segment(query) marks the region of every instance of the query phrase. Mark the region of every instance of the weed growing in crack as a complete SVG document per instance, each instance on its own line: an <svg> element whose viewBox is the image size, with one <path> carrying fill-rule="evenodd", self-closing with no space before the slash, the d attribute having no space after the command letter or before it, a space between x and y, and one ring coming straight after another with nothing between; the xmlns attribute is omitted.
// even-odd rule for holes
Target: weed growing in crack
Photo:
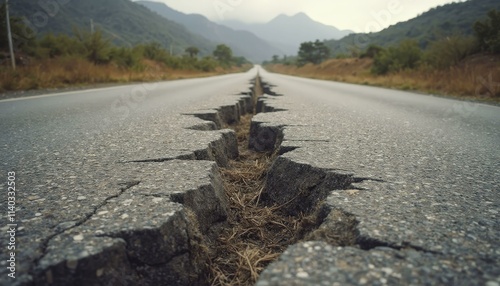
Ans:
<svg viewBox="0 0 500 286"><path fill-rule="evenodd" d="M265 192L268 172L280 152L279 146L274 152L258 152L248 149L252 115L241 116L239 123L224 127L233 129L237 134L239 157L229 162L229 167L220 169L229 206L227 220L216 239L210 242L208 253L209 258L207 279L210 285L254 285L263 269L280 256L288 246L303 240L322 240L337 246L355 245L359 234L355 217L340 210L334 210L324 206L321 201L316 201L312 207L301 209L299 201L308 196L312 187L306 188L291 200L281 205L272 202ZM289 210L292 204L296 210L292 214Z"/></svg>
<svg viewBox="0 0 500 286"><path fill-rule="evenodd" d="M251 114L241 118L240 123L232 127L236 132L238 140L240 156L231 162L228 168L221 169L221 173L224 180L224 185L230 206L228 215L227 226L221 233L212 249L210 264L210 285L253 285L257 280L260 273L268 264L276 259L288 246L296 241L295 235L298 225L299 218L285 215L281 212L279 206L266 205L262 198L267 172L273 161L275 154L255 152L247 149L251 118Z"/></svg>

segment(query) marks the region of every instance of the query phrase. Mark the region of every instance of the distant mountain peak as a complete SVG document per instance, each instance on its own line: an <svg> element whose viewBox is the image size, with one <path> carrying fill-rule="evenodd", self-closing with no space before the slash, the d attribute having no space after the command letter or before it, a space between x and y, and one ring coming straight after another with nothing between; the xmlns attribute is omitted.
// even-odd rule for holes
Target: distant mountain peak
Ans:
<svg viewBox="0 0 500 286"><path fill-rule="evenodd" d="M307 14L303 12L300 12L292 16L289 16L285 14L281 14L277 16L269 22L285 21L296 20L294 21L301 20L312 20Z"/></svg>
<svg viewBox="0 0 500 286"><path fill-rule="evenodd" d="M328 39L340 39L353 31L340 30L333 26L324 24L313 19L303 12L299 12L291 16L283 14L277 16L267 23L253 24L247 24L239 22L226 22L225 24L231 27L238 26L238 29L246 30L251 32L268 41L289 55L293 55L297 53L301 43L309 41Z"/></svg>
<svg viewBox="0 0 500 286"><path fill-rule="evenodd" d="M307 14L303 12L300 12L296 14L291 17L294 18L301 19L299 18L306 19L311 19Z"/></svg>
<svg viewBox="0 0 500 286"><path fill-rule="evenodd" d="M234 54L239 56L243 56L250 60L257 62L270 59L274 55L284 53L280 49L275 47L268 42L247 31L239 31L235 29L215 23L211 21L203 15L195 14L187 14L174 10L164 3L160 2L144 1L136 1L140 4L162 16L172 21L179 23L195 34L206 37L216 43L223 43L227 45L232 49Z"/></svg>

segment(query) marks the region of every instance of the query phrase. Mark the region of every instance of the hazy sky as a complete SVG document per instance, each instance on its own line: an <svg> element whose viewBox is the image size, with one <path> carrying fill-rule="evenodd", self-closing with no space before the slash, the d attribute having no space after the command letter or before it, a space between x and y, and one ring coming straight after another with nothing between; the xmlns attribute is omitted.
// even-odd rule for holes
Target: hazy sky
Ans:
<svg viewBox="0 0 500 286"><path fill-rule="evenodd" d="M431 8L451 2L464 2L456 0L369 0L269 0L157 0L150 0L165 3L173 9L186 13L195 13L204 15L210 19L215 21L237 19L241 21L251 23L268 21L280 14L294 15L299 12L304 12L317 21L343 29L348 29L360 32L377 31L390 25L413 18Z"/></svg>

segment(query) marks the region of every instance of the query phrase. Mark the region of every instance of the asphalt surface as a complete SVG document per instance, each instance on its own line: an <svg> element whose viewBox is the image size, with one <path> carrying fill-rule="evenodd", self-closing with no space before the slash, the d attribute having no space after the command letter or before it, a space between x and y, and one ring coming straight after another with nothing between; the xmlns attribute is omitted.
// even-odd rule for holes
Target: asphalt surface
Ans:
<svg viewBox="0 0 500 286"><path fill-rule="evenodd" d="M265 148L280 148L282 152L269 172L267 188L269 198L280 204L299 201L287 205L292 214L324 202L323 207L330 212L318 228L327 234L333 229L351 232L356 241L348 245L336 245L335 235L312 235L305 241L292 246L263 272L257 285L500 285L500 149L500 107L385 89L314 80L271 74L258 67L244 74L117 87L0 101L0 155L4 186L1 206L7 206L7 172L16 172L16 280L8 278L9 230L7 212L1 211L1 285L122 285L197 284L204 271L196 263L196 241L217 231L211 227L225 220L226 204L217 166L223 166L238 154L233 131L219 129L249 109L251 81L259 69L263 80L273 85L272 92L282 96L264 96L264 112L253 117L253 145ZM353 217L358 223L349 225Z"/></svg>
<svg viewBox="0 0 500 286"><path fill-rule="evenodd" d="M337 248L309 242L293 246L261 276L258 285L430 285L498 285L500 281L500 149L500 107L385 89L292 77L261 72L262 79L273 85L272 92L282 96L268 96L264 101L266 109L279 111L259 114L252 120L264 128L274 128L282 133L281 149L284 154L277 159L268 176L268 190L272 199L279 204L287 204L297 196L301 198L294 207L288 206L292 213L314 205L319 200L325 200L327 209L340 210L344 215L327 217L321 227L349 229L341 220L353 216L359 223L353 231L358 237L355 245Z"/></svg>
<svg viewBox="0 0 500 286"><path fill-rule="evenodd" d="M3 185L0 244L2 248L0 285L41 285L54 283L60 285L92 285L98 281L103 285L138 284L156 284L160 276L163 282L186 284L189 275L196 276L204 271L191 267L188 255L192 237L189 233L207 232L210 226L225 219L225 207L222 188L215 163L222 166L237 155L236 138L231 130L215 130L222 123L203 120L197 117L230 117L242 112L240 104L250 100L251 82L257 74L254 69L246 73L207 78L143 84L63 93L0 101L0 154ZM16 195L15 225L16 279L9 278L9 241L7 207L7 172L15 172ZM196 213L198 228L189 226L190 212L185 209L186 205ZM156 273L147 280L144 273ZM186 265L187 270L175 264Z"/></svg>

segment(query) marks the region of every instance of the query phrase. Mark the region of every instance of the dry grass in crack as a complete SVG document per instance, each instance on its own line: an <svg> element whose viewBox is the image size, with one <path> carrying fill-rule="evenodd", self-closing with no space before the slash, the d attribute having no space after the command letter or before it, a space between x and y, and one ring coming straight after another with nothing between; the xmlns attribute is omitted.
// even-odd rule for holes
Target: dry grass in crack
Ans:
<svg viewBox="0 0 500 286"><path fill-rule="evenodd" d="M254 152L247 149L249 127L252 116L244 116L238 125L233 127L238 137L240 152L240 157L236 160L231 162L230 167L221 170L225 183L225 188L230 207L228 219L228 227L223 230L217 241L212 253L211 264L211 275L210 280L213 285L254 285L261 271L281 254L287 246L294 242L298 224L298 218L282 215L278 206L264 206L260 201L266 175L273 158L272 154Z"/></svg>

